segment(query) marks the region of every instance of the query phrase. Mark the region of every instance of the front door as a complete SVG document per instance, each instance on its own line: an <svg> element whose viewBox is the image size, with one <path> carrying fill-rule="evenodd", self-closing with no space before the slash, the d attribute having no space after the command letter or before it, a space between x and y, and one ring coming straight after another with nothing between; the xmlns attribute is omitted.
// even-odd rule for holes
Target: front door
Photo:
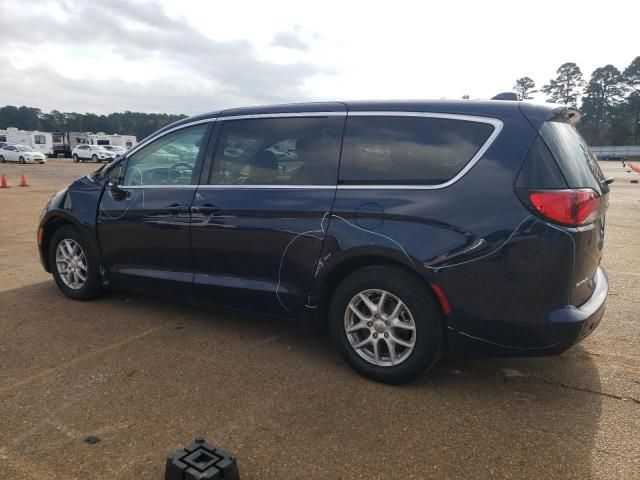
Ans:
<svg viewBox="0 0 640 480"><path fill-rule="evenodd" d="M207 123L171 131L127 156L119 170L110 172L110 177L118 182L126 194L124 198L112 194L109 188L105 189L99 206L97 231L104 264L109 280L117 285L180 296L192 296L193 266L190 248L189 226L190 220L189 210L195 193L210 127Z"/></svg>
<svg viewBox="0 0 640 480"><path fill-rule="evenodd" d="M340 144L344 122L344 113L335 115L283 118L233 119L220 118L212 168L209 177L197 190L192 209L192 245L195 271L194 288L197 298L245 310L292 318L301 315L317 265L335 196Z"/></svg>

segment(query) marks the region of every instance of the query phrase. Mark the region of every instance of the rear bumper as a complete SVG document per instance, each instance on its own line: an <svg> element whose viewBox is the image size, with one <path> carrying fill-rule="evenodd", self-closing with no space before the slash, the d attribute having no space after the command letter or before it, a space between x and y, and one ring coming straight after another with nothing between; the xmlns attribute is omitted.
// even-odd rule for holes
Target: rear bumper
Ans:
<svg viewBox="0 0 640 480"><path fill-rule="evenodd" d="M583 304L579 307L569 305L559 309L554 310L549 314L548 319L551 323L572 326L572 331L576 334L576 338L569 346L579 340L587 336L595 330L603 316L605 307L605 303L609 288L608 279L605 270L598 266L596 274L596 287L591 297Z"/></svg>
<svg viewBox="0 0 640 480"><path fill-rule="evenodd" d="M555 340L550 344L537 347L522 347L500 344L450 328L448 332L449 350L453 355L492 357L520 357L553 355L562 353L593 332L599 324L604 314L609 285L606 272L599 266L596 273L596 287L590 298L583 304L578 307L568 305L548 312L546 322L538 327L550 330Z"/></svg>

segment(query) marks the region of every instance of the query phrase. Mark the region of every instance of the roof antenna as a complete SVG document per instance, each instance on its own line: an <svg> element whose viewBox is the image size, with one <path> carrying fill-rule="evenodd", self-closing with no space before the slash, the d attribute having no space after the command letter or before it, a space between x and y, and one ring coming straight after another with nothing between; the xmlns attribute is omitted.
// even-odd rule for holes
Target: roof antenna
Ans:
<svg viewBox="0 0 640 480"><path fill-rule="evenodd" d="M503 92L498 94L491 98L491 100L502 100L517 101L518 99L517 94L513 92Z"/></svg>

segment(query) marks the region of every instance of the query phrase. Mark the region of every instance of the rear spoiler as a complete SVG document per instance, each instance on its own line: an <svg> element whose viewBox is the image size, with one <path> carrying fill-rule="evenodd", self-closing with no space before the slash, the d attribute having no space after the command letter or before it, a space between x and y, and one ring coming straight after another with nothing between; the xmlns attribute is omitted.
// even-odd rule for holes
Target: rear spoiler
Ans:
<svg viewBox="0 0 640 480"><path fill-rule="evenodd" d="M574 125L578 123L581 117L580 112L574 107L556 104L542 103L518 102L518 106L521 112L536 130L539 130L544 122L549 121L555 121L566 122Z"/></svg>
<svg viewBox="0 0 640 480"><path fill-rule="evenodd" d="M518 98L516 93L512 92L503 92L498 94L491 98L491 100L501 100L514 101L518 101Z"/></svg>
<svg viewBox="0 0 640 480"><path fill-rule="evenodd" d="M564 121L574 125L578 123L581 117L581 114L579 110L573 107L569 106L561 106L551 111L551 113L548 120L553 121Z"/></svg>

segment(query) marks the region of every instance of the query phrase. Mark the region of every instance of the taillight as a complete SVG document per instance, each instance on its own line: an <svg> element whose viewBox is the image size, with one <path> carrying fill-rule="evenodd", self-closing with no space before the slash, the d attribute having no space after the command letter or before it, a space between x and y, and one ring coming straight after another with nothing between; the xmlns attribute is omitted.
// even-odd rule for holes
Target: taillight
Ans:
<svg viewBox="0 0 640 480"><path fill-rule="evenodd" d="M544 217L554 222L565 225L576 226L587 224L596 220L600 209L600 197L593 189L577 189L575 190L567 189L565 190L557 190L537 191L529 193L529 200L536 211Z"/></svg>

